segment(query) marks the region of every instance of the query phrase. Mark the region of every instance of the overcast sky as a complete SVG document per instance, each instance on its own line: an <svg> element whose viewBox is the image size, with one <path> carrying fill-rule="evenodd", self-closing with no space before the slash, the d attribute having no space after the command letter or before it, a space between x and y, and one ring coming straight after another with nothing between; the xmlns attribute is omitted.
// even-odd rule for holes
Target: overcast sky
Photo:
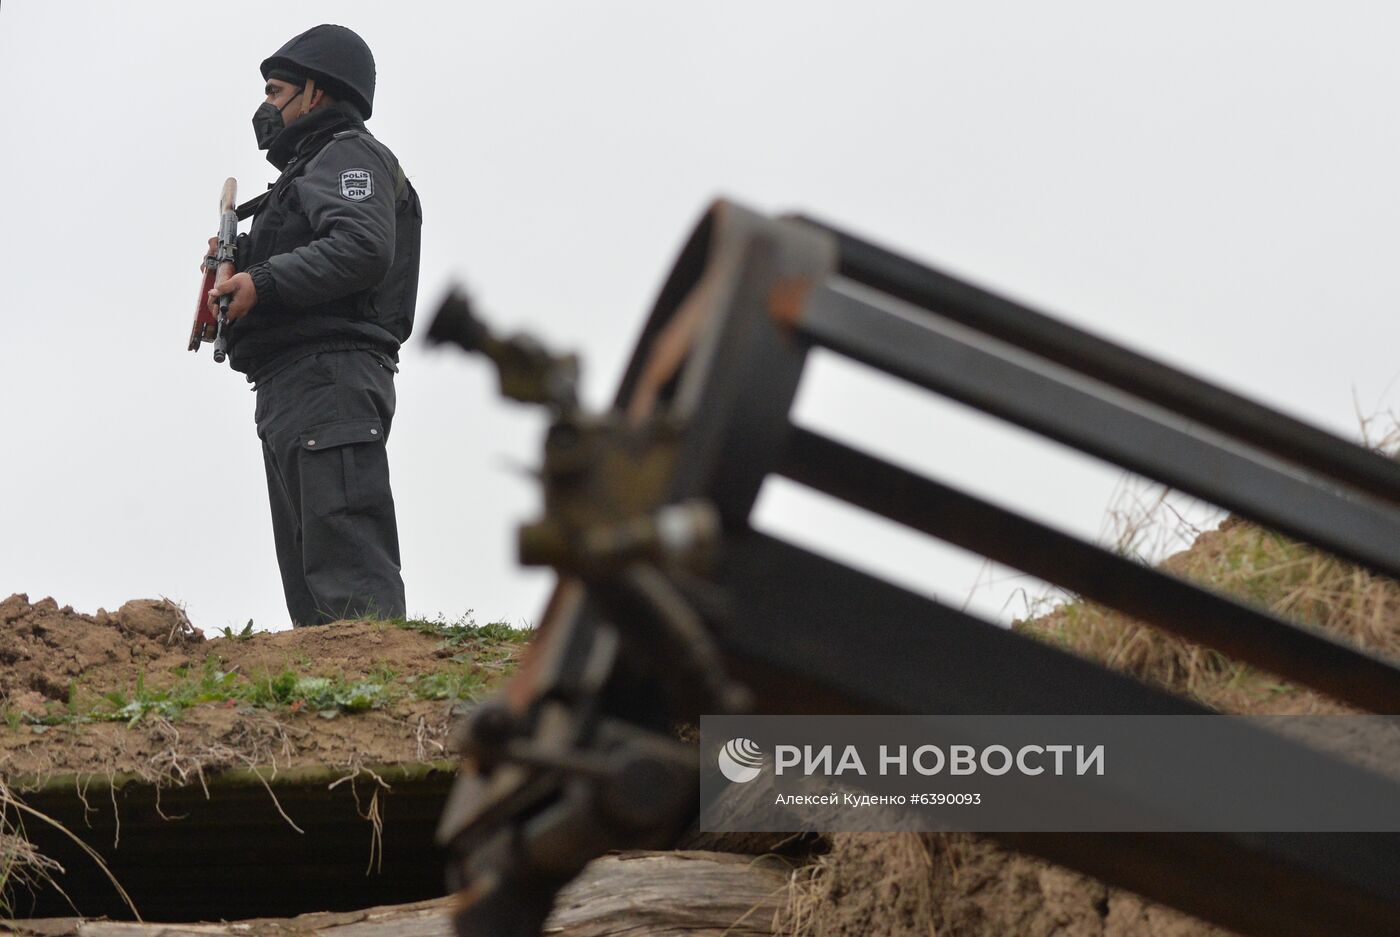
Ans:
<svg viewBox="0 0 1400 937"><path fill-rule="evenodd" d="M247 199L277 175L256 149L249 119L262 98L258 63L298 31L328 20L360 31L378 59L379 84L370 129L399 155L425 206L418 335L405 347L390 449L410 613L535 622L551 577L514 568L513 527L537 511L537 492L517 469L537 459L541 417L500 399L484 362L424 348L420 336L448 283L461 279L499 327L532 329L554 347L582 352L589 400L607 401L654 294L685 235L707 203L721 193L767 212L799 210L822 216L1350 437L1358 418L1396 405L1400 134L1397 17L1391 4L711 2L399 3L187 3L6 0L0 10L0 98L3 102L0 366L0 591L52 596L83 611L162 594L185 603L197 626L286 627L248 384L208 355L183 350L221 181L233 174ZM824 359L802 390L802 421L1090 537L1099 533L1120 472ZM760 522L947 600L1004 616L1021 580L983 576L978 562L773 484L761 501Z"/></svg>

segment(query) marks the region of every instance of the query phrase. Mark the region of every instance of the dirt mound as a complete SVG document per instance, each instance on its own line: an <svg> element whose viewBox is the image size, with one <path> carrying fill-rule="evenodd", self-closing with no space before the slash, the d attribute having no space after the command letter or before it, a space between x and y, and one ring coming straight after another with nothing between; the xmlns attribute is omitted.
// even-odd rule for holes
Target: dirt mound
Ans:
<svg viewBox="0 0 1400 937"><path fill-rule="evenodd" d="M0 603L0 781L22 789L58 775L131 775L164 783L187 783L226 767L355 766L376 763L435 760L446 756L447 732L453 711L484 694L512 669L527 634L473 623L345 621L315 628L205 638L177 605L166 600L133 600L112 613L81 614L48 598L32 603L21 593Z"/></svg>
<svg viewBox="0 0 1400 937"><path fill-rule="evenodd" d="M183 659L185 646L203 641L203 634L193 627L179 606L167 600L133 600L113 614L100 609L96 615L82 615L48 597L32 605L25 594L15 594L0 603L0 698L7 699L11 707L23 711L41 711L46 702L67 700L71 684L89 674L100 674L105 683L132 682L141 671L160 667L162 658Z"/></svg>

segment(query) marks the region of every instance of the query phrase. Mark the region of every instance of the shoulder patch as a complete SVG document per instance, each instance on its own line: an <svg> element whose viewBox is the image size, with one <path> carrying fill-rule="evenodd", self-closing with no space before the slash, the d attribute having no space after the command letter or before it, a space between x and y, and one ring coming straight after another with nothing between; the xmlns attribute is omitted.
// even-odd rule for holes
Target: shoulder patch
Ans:
<svg viewBox="0 0 1400 937"><path fill-rule="evenodd" d="M347 169L340 174L340 193L345 199L353 201L362 201L372 196L372 175L369 170L361 169Z"/></svg>

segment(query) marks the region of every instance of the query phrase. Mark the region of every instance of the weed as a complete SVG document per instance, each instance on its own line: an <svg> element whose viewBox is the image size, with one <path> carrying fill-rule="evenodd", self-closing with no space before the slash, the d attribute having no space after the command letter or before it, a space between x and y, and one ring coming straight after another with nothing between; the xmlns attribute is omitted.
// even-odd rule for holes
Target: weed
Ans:
<svg viewBox="0 0 1400 937"><path fill-rule="evenodd" d="M376 662L370 669L368 676L371 681L387 685L393 683L399 676L399 672L386 664L382 662Z"/></svg>
<svg viewBox="0 0 1400 937"><path fill-rule="evenodd" d="M256 633L253 631L254 623L253 619L249 619L243 628L236 632L229 626L225 626L221 629L220 636L226 639L233 640L246 640L252 638Z"/></svg>
<svg viewBox="0 0 1400 937"><path fill-rule="evenodd" d="M382 707L392 700L393 695L383 683L368 681L347 682L344 678L314 677L299 677L291 684L291 694L302 707L316 712L333 711L356 713Z"/></svg>
<svg viewBox="0 0 1400 937"><path fill-rule="evenodd" d="M479 669L469 664L461 664L456 669L421 675L414 680L411 686L413 692L418 698L426 700L464 700L473 701L480 698L488 688L486 678Z"/></svg>

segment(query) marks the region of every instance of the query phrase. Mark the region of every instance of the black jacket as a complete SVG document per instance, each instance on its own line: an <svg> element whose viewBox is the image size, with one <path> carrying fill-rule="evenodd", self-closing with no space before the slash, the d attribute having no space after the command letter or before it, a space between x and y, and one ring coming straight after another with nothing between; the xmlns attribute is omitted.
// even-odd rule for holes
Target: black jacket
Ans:
<svg viewBox="0 0 1400 937"><path fill-rule="evenodd" d="M418 277L421 209L417 195L391 152L368 132L352 108L340 105L310 113L288 126L277 138L267 157L283 171L257 208L247 245L240 253L239 269L250 273L257 288L258 304L227 331L231 366L256 381L298 357L319 351L358 348L378 349L393 357L412 330Z"/></svg>

